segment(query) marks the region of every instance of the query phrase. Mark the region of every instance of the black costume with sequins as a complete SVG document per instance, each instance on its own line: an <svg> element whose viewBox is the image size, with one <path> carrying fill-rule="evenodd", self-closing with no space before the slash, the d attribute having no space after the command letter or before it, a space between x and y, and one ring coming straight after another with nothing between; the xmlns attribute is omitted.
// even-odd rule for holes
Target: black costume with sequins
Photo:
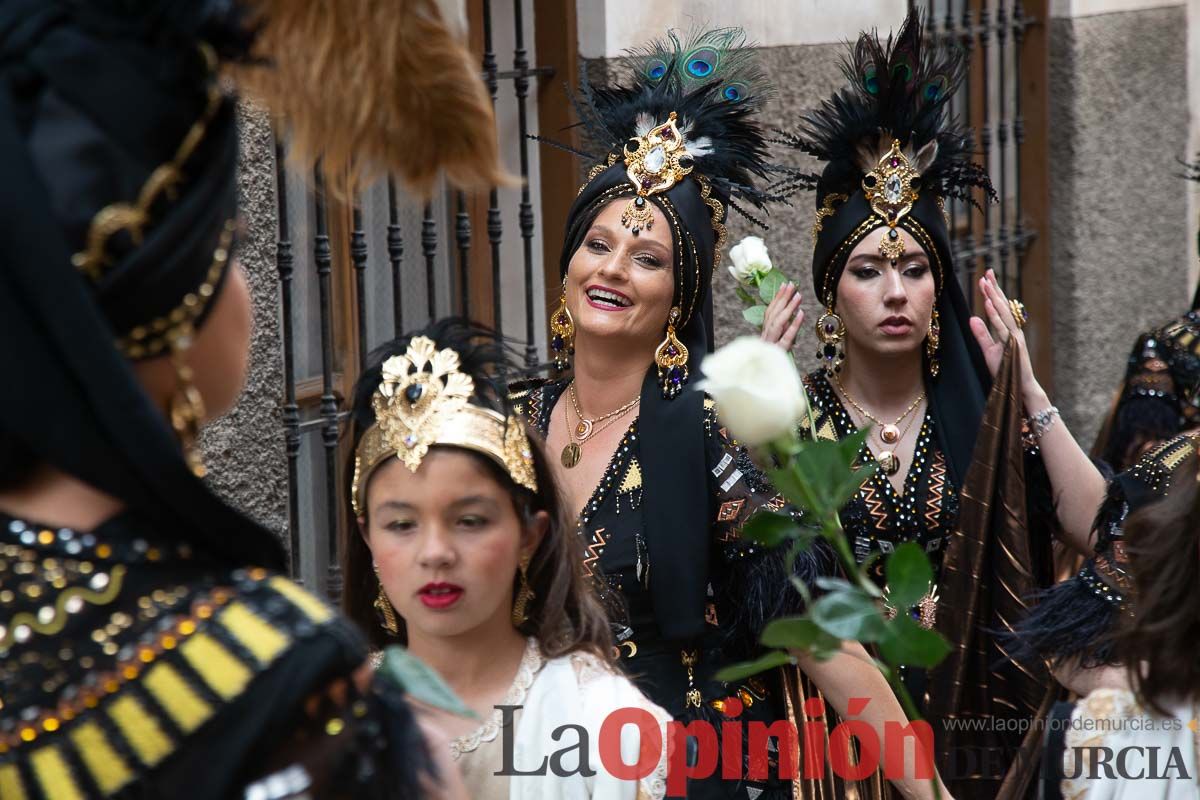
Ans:
<svg viewBox="0 0 1200 800"><path fill-rule="evenodd" d="M415 764L424 762L423 746L399 690L382 680L367 692L357 691L348 677L364 663L367 650L360 633L324 603L284 577L261 568L230 569L193 554L190 546L157 534L133 514L122 514L87 533L0 515L0 797L54 800L87 797L416 797ZM325 690L336 678L345 680L345 695L335 700ZM316 701L316 714L303 711L308 700Z"/></svg>
<svg viewBox="0 0 1200 800"><path fill-rule="evenodd" d="M642 450L638 419L629 426L579 520L579 535L584 539L587 555L582 566L595 579L609 611L623 667L645 694L681 720L703 718L723 723L729 697L739 699L745 707L739 718L745 722L796 719L796 709L790 706L779 669L736 685L717 682L711 677L718 667L754 657L760 648L757 639L766 621L802 610L801 595L788 588L783 554L740 539L739 528L759 509L781 510L786 505L750 460L746 450L731 440L716 418L713 402L706 398L704 422L709 528L696 539L710 549L705 632L696 641L668 641L658 628L650 585L655 581L673 582L676 565L650 560L648 541L655 531L647 529L642 513L643 487L640 459ZM721 780L719 773L709 780L689 783L688 797L753 798L793 797L790 781ZM554 406L567 387L566 380L519 387L512 397L534 429L546 435ZM798 559L794 573L809 583L834 571L833 554L826 546L817 543Z"/></svg>

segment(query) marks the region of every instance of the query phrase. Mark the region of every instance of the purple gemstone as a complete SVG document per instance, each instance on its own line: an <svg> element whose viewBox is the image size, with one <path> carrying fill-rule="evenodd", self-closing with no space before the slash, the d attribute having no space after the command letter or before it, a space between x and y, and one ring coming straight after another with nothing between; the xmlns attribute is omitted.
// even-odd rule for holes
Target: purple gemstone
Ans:
<svg viewBox="0 0 1200 800"><path fill-rule="evenodd" d="M899 165L899 163L898 159L894 158L893 157L890 161L890 165L891 167L895 167Z"/></svg>
<svg viewBox="0 0 1200 800"><path fill-rule="evenodd" d="M647 177L641 180L641 185L642 189L647 191L653 188L655 184L655 179Z"/></svg>
<svg viewBox="0 0 1200 800"><path fill-rule="evenodd" d="M824 326L825 332L829 334L833 334L836 330L836 324L831 321L827 321Z"/></svg>
<svg viewBox="0 0 1200 800"><path fill-rule="evenodd" d="M678 355L678 350L674 345L670 345L665 351L667 355L673 357Z"/></svg>
<svg viewBox="0 0 1200 800"><path fill-rule="evenodd" d="M551 344L552 349L557 351L563 349L563 340L561 336L557 335L553 337Z"/></svg>
<svg viewBox="0 0 1200 800"><path fill-rule="evenodd" d="M675 136L673 130L668 127L663 129L660 133L661 138L665 140L674 140Z"/></svg>

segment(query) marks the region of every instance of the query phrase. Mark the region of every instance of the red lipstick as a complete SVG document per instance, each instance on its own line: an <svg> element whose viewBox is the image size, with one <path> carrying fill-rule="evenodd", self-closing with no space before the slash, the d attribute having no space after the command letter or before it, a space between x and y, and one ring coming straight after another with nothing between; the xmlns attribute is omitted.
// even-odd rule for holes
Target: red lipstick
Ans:
<svg viewBox="0 0 1200 800"><path fill-rule="evenodd" d="M438 610L448 609L460 599L464 592L463 588L454 584L442 582L425 584L418 592L419 599L427 608Z"/></svg>

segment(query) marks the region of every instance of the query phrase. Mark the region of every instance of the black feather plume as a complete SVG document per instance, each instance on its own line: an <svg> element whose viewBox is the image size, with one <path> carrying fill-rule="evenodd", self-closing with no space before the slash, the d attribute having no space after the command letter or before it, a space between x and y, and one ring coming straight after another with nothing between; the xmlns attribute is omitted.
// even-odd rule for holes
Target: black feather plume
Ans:
<svg viewBox="0 0 1200 800"><path fill-rule="evenodd" d="M877 31L862 34L841 65L849 84L803 117L798 132L782 136L780 142L827 162L821 181L823 191L852 193L858 186L864 173L873 169L895 140L899 140L907 157L914 163L924 147L936 142L936 150L927 150L933 160L921 169L923 182L945 197L956 197L974 202L971 189L982 189L990 201L996 196L985 170L970 161L973 145L968 129L948 114L947 102L960 87L966 75L966 57L958 46L945 42L932 43L925 39L923 21L918 13L909 13L898 34L881 41ZM807 178L814 183L819 175L809 173Z"/></svg>

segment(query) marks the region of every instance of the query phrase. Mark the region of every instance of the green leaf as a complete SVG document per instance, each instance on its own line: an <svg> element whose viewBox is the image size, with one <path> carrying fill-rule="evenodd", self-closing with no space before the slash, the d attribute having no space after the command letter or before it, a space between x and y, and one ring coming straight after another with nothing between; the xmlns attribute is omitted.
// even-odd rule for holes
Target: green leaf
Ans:
<svg viewBox="0 0 1200 800"><path fill-rule="evenodd" d="M875 464L857 465L857 457L867 432L860 431L839 441L820 440L803 442L797 454L792 458L790 470L778 470L771 473L772 480L789 499L823 518L830 518L858 491L862 484L873 472ZM777 474L791 472L792 476Z"/></svg>
<svg viewBox="0 0 1200 800"><path fill-rule="evenodd" d="M758 658L748 662L736 663L723 668L716 673L715 678L720 681L729 682L738 681L785 664L795 664L794 660L788 653L776 650L769 652Z"/></svg>
<svg viewBox="0 0 1200 800"><path fill-rule="evenodd" d="M384 659L376 675L386 679L390 679L412 697L422 703L462 717L477 718L476 714L464 705L452 690L436 672L405 649L399 646L390 646L384 652Z"/></svg>
<svg viewBox="0 0 1200 800"><path fill-rule="evenodd" d="M917 624L907 613L900 613L887 624L886 634L878 643L881 655L888 664L928 668L936 666L949 653L950 647L944 638L935 631L926 629Z"/></svg>
<svg viewBox="0 0 1200 800"><path fill-rule="evenodd" d="M840 646L840 641L822 629L812 619L802 616L773 620L763 629L761 640L764 645L771 647L812 652L836 649Z"/></svg>
<svg viewBox="0 0 1200 800"><path fill-rule="evenodd" d="M766 511L760 511L748 520L741 530L740 534L742 538L770 547L774 547L795 536L799 529L790 516L776 512Z"/></svg>
<svg viewBox="0 0 1200 800"><path fill-rule="evenodd" d="M815 580L817 587L827 592L834 591L853 591L853 586L849 582L842 578L823 576L818 576Z"/></svg>
<svg viewBox="0 0 1200 800"><path fill-rule="evenodd" d="M739 284L735 288L735 292L739 299L747 306L753 306L758 304L758 300L751 295L746 289L746 288Z"/></svg>
<svg viewBox="0 0 1200 800"><path fill-rule="evenodd" d="M856 589L830 592L818 599L809 612L810 618L825 631L838 639L871 642L880 640L887 633L886 622L879 607L864 593Z"/></svg>
<svg viewBox="0 0 1200 800"><path fill-rule="evenodd" d="M758 285L758 292L759 296L764 303L770 303L774 298L778 290L787 280L785 276L777 270L773 269L759 278Z"/></svg>
<svg viewBox="0 0 1200 800"><path fill-rule="evenodd" d="M923 549L914 542L908 542L901 545L891 554L886 563L886 572L889 604L901 611L905 611L920 601L928 591L933 577L933 571Z"/></svg>
<svg viewBox="0 0 1200 800"><path fill-rule="evenodd" d="M766 306L754 305L753 306L743 309L742 314L744 319L751 324L760 327L764 324Z"/></svg>

